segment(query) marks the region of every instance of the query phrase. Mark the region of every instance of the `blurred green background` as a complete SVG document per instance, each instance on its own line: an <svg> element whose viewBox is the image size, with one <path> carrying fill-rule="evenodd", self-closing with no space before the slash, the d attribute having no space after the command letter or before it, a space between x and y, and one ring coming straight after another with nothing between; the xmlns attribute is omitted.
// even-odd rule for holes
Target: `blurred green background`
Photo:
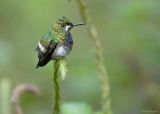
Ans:
<svg viewBox="0 0 160 114"><path fill-rule="evenodd" d="M160 113L160 35L160 0L86 0L94 23L98 30L102 42L106 67L108 71L111 90L112 111L116 114L140 114L146 111L158 111L157 114ZM12 91L16 86L16 85L27 82L32 83L38 86L44 95L40 98L32 97L31 95L24 97L21 104L22 104L25 114L48 114L52 112L52 92L53 86L52 81L53 65L51 61L46 67L35 70L37 59L37 54L35 50L38 41L41 37L55 21L58 17L65 16L74 22L82 22L82 21L79 15L78 7L74 0L70 3L66 0L0 0L0 80L7 77L10 81ZM71 31L74 38L74 47L71 54L67 58L69 69L68 77L62 83L61 90L62 102L85 102L92 106L93 111L100 110L100 100L101 96L100 83L96 74L96 68L94 58L92 51L90 39L85 27L77 27Z"/></svg>

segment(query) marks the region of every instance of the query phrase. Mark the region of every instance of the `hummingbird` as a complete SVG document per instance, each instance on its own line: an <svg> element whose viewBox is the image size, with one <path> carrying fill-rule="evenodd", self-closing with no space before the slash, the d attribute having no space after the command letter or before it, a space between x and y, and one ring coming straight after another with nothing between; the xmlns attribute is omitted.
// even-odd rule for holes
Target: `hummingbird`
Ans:
<svg viewBox="0 0 160 114"><path fill-rule="evenodd" d="M75 24L74 24L67 19L67 18L63 16L64 17L59 18L56 22L56 23L52 25L51 29L43 36L42 37L38 42L36 50L38 54L38 62L36 68L45 66L49 61L53 60L57 60L63 58L64 58L70 53L72 49L73 43L72 34L71 36L70 30L74 27L82 25L84 25L83 23Z"/></svg>

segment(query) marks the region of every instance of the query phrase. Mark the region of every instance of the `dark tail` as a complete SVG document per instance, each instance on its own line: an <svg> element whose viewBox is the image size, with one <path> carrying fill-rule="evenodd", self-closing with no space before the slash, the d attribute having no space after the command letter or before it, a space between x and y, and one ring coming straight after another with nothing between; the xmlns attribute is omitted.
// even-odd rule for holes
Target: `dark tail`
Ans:
<svg viewBox="0 0 160 114"><path fill-rule="evenodd" d="M51 59L51 57L57 45L58 44L53 43L53 41L51 41L48 47L46 52L42 54L39 58L38 65L37 63L36 69L38 69L38 68L46 65Z"/></svg>
<svg viewBox="0 0 160 114"><path fill-rule="evenodd" d="M39 68L39 65L37 63L36 70Z"/></svg>

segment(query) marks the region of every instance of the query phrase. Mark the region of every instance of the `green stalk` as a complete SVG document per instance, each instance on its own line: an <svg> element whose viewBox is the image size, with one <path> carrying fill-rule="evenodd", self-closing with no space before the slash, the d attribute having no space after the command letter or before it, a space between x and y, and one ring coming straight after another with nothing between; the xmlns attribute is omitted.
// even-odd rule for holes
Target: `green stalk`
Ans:
<svg viewBox="0 0 160 114"><path fill-rule="evenodd" d="M67 71L67 66L64 58L62 58L58 60L55 60L54 65L54 74L53 78L54 88L54 101L53 114L60 114L60 87L59 78L60 76L62 80L64 80L67 74L68 70Z"/></svg>
<svg viewBox="0 0 160 114"><path fill-rule="evenodd" d="M60 112L60 86L58 78L58 73L59 69L58 71L59 68L58 61L57 59L54 63L54 74L53 78L54 88L54 95L55 93L54 97L54 101L53 114L59 114Z"/></svg>
<svg viewBox="0 0 160 114"><path fill-rule="evenodd" d="M0 114L11 114L11 108L10 97L10 93L11 89L10 91L11 87L10 80L5 78L1 80L0 83Z"/></svg>
<svg viewBox="0 0 160 114"><path fill-rule="evenodd" d="M79 7L79 9L81 17L83 20L87 25L87 29L90 36L90 38L93 44L94 52L95 59L98 73L100 81L101 81L102 95L102 100L101 98L102 105L102 109L104 114L111 114L111 107L110 103L111 104L109 96L110 93L109 80L108 81L109 76L105 67L104 62L103 53L101 44L100 39L98 35L98 33L94 25L91 20L91 18L88 12L89 10L88 11L88 6L86 4L84 0L76 0Z"/></svg>

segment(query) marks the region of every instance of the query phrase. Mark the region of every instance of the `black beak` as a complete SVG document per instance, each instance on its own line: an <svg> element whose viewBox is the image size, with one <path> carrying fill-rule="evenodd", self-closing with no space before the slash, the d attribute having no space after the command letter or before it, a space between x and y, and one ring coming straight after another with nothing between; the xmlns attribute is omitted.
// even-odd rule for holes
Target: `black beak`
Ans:
<svg viewBox="0 0 160 114"><path fill-rule="evenodd" d="M73 27L82 25L86 25L83 23L79 23L81 24L73 24Z"/></svg>

